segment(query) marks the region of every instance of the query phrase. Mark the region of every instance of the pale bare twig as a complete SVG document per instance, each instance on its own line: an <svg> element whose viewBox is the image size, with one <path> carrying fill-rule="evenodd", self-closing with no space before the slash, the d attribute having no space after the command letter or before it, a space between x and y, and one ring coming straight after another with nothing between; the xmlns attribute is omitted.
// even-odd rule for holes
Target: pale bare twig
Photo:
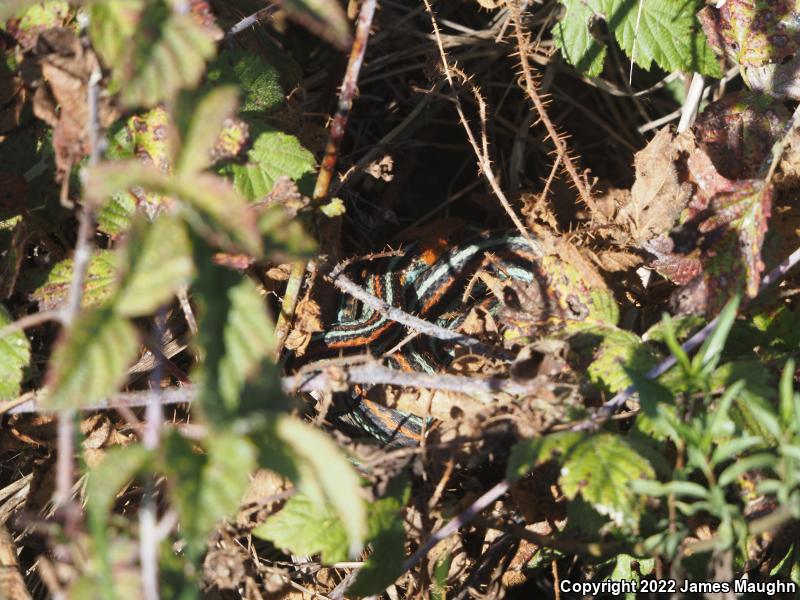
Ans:
<svg viewBox="0 0 800 600"><path fill-rule="evenodd" d="M348 263L344 261L338 265L330 274L331 281L338 288L390 319L414 330L439 339L460 344L484 355L502 355L508 358L512 357L507 352L487 346L482 342L472 337L434 324L409 314L399 308L390 305L382 299L377 297L360 287L347 277L343 272Z"/></svg>
<svg viewBox="0 0 800 600"><path fill-rule="evenodd" d="M63 324L64 314L63 310L53 310L49 311L43 311L24 316L9 324L0 329L0 339L10 335L21 330L37 326L50 321L57 321Z"/></svg>

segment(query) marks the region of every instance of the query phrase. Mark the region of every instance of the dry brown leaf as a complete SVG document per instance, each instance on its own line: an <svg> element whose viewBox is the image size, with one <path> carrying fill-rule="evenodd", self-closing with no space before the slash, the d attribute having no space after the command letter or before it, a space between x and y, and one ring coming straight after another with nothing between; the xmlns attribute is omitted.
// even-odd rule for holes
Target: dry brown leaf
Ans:
<svg viewBox="0 0 800 600"><path fill-rule="evenodd" d="M630 202L619 211L617 222L622 226L628 228L633 239L640 244L670 230L689 199L691 190L680 183L674 163L677 153L673 138L668 128L661 129L646 148L637 153L635 160L636 180L631 190Z"/></svg>
<svg viewBox="0 0 800 600"><path fill-rule="evenodd" d="M60 178L91 150L88 132L89 109L88 104L88 84L91 74L101 68L92 50L85 50L78 37L70 30L62 28L53 28L42 32L37 41L34 53L41 69L42 77L48 86L40 86L34 95L33 102L34 113L54 128L53 143L56 155L56 163ZM101 126L109 126L117 116L108 99L103 97L98 104Z"/></svg>
<svg viewBox="0 0 800 600"><path fill-rule="evenodd" d="M295 324L284 344L287 349L293 350L297 356L303 356L311 340L313 333L323 331L323 327L321 319L321 310L319 304L315 301L305 297L299 301L296 311Z"/></svg>
<svg viewBox="0 0 800 600"><path fill-rule="evenodd" d="M592 258L600 268L609 273L614 272L626 271L638 266L642 263L642 259L634 253L621 250L604 250L592 254Z"/></svg>

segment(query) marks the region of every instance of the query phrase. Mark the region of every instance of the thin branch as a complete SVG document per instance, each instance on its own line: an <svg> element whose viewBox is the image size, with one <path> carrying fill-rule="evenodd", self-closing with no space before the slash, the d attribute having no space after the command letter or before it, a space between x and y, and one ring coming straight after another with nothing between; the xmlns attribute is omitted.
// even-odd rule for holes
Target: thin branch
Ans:
<svg viewBox="0 0 800 600"><path fill-rule="evenodd" d="M347 123L357 89L357 81L363 62L376 5L376 0L365 0L361 6L349 60L342 84L336 112L332 121L325 152L316 181L312 199L316 206L321 205L328 196L333 175L338 158L340 146L345 134ZM308 261L301 260L294 263L283 299L276 328L276 353L280 353L293 320L303 279L308 266ZM339 248L332 248L325 238L330 236L322 234L324 251L338 254ZM339 221L327 221L331 224Z"/></svg>
<svg viewBox="0 0 800 600"><path fill-rule="evenodd" d="M44 311L35 313L22 317L0 329L0 339L10 335L21 330L37 326L50 321L56 321L63 323L65 313L61 310L52 310L50 311Z"/></svg>
<svg viewBox="0 0 800 600"><path fill-rule="evenodd" d="M506 493L511 485L504 479L498 483L472 503L468 508L450 521L429 538L403 565L403 572L410 570L437 544L454 533L461 527L470 521Z"/></svg>
<svg viewBox="0 0 800 600"><path fill-rule="evenodd" d="M513 358L513 355L505 351L490 347L473 337L456 332L429 322L409 314L399 308L390 305L383 300L373 295L356 284L343 273L348 264L346 260L336 266L330 275L331 282L338 288L386 317L411 329L438 339L461 344L483 355L495 356L500 355L506 358Z"/></svg>
<svg viewBox="0 0 800 600"><path fill-rule="evenodd" d="M275 327L275 357L276 361L280 355L289 332L296 309L307 267L310 265L310 261L300 260L292 263L290 274L286 286L277 321Z"/></svg>
<svg viewBox="0 0 800 600"><path fill-rule="evenodd" d="M241 20L228 30L225 36L226 40L235 36L248 28L257 24L271 15L278 9L278 5L271 5L257 11Z"/></svg>
<svg viewBox="0 0 800 600"><path fill-rule="evenodd" d="M479 145L466 117L455 83L453 74L457 70L449 64L447 56L437 22L429 0L424 0L425 7L430 16L433 30L442 63L444 73L450 87L455 107L470 144L475 154L480 172L484 177L518 231L533 245L533 242L527 230L513 209L494 175L488 153L488 141L485 132L485 120L486 104L478 90L473 85L471 88L478 104L481 117L482 135L482 141ZM466 76L459 72L460 77L466 82Z"/></svg>
<svg viewBox="0 0 800 600"><path fill-rule="evenodd" d="M521 68L525 83L525 89L538 114L546 130L548 137L555 146L557 154L561 159L564 167L578 192L584 204L589 208L593 215L599 214L590 190L579 173L570 155L566 143L552 122L547 112L544 100L538 91L538 87L534 79L528 57L528 42L523 31L519 6L514 1L507 4L517 40Z"/></svg>
<svg viewBox="0 0 800 600"><path fill-rule="evenodd" d="M432 374L414 371L403 371L389 368L374 361L365 364L334 367L329 365L325 369L312 374L304 372L282 378L282 386L285 392L294 393L331 390L341 386L343 382L365 385L391 385L457 392L476 395L500 392L517 395L531 394L542 389L542 383L534 380L527 383L518 382L511 379L488 377L489 378L472 377L450 374Z"/></svg>
<svg viewBox="0 0 800 600"><path fill-rule="evenodd" d="M320 203L327 197L338 157L338 151L346 131L347 123L357 89L358 76L361 68L366 50L369 34L376 6L376 0L364 0L361 6L349 60L343 81L341 89L336 113L332 122L328 140L313 194L313 200Z"/></svg>

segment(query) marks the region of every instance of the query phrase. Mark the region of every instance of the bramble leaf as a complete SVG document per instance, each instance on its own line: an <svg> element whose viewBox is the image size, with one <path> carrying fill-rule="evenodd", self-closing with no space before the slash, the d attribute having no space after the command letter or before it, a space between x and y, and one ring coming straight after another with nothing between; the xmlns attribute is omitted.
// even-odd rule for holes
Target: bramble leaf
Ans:
<svg viewBox="0 0 800 600"><path fill-rule="evenodd" d="M349 461L328 435L292 417L281 415L264 434L274 441L270 446L262 449L262 465L292 479L304 495L320 507L329 506L341 519L350 543L351 554L358 553L367 535L367 514L360 492L359 478Z"/></svg>
<svg viewBox="0 0 800 600"><path fill-rule="evenodd" d="M238 92L234 86L221 86L215 88L204 97L194 109L190 126L182 146L182 150L177 160L176 171L185 174L203 170L212 163L212 150L225 121L236 112Z"/></svg>
<svg viewBox="0 0 800 600"><path fill-rule="evenodd" d="M116 273L117 259L113 252L106 250L96 250L90 258L84 282L82 301L82 307L92 307L101 305L111 296L116 286ZM58 308L66 301L73 275L73 259L66 259L53 266L47 277L46 281L31 294L31 298L38 301L40 310L52 310Z"/></svg>
<svg viewBox="0 0 800 600"><path fill-rule="evenodd" d="M297 138L266 126L266 130L259 134L248 154L248 162L243 165L229 164L222 170L227 174L232 175L235 189L244 196L251 200L262 198L271 191L276 180L283 175L295 180L314 171L316 163L313 154L301 146Z"/></svg>
<svg viewBox="0 0 800 600"><path fill-rule="evenodd" d="M182 534L187 542L190 552L196 556L203 552L206 546L206 538L218 521L234 513L249 482L250 474L255 469L255 448L248 438L219 430L204 439L205 454L196 453L191 443L174 430L166 437L163 450L163 468L170 484L170 494L180 519Z"/></svg>
<svg viewBox="0 0 800 600"><path fill-rule="evenodd" d="M346 50L350 47L351 39L349 23L341 5L334 0L281 0L280 4L289 17L305 27L310 31L326 40L341 50Z"/></svg>
<svg viewBox="0 0 800 600"><path fill-rule="evenodd" d="M160 102L172 100L180 89L193 87L200 81L207 62L216 52L214 40L221 34L218 30L202 26L189 14L172 13L165 4L157 3L144 4L136 0L133 4L125 1L103 3L96 10L95 25L90 31L104 64L113 70L112 88L119 89L122 103L129 107L152 107Z"/></svg>
<svg viewBox="0 0 800 600"><path fill-rule="evenodd" d="M43 401L47 409L55 410L80 407L97 402L116 390L127 375L126 370L135 357L139 346L135 329L127 319L116 314L109 308L101 308L80 315L62 336L53 352L47 378L49 390Z"/></svg>
<svg viewBox="0 0 800 600"><path fill-rule="evenodd" d="M288 549L294 554L305 555L321 554L322 562L328 564L346 560L348 556L348 537L342 522L331 507L313 502L305 496L299 494L289 499L281 511L267 520L264 524L251 531L254 536L271 541L279 548Z"/></svg>
<svg viewBox="0 0 800 600"><path fill-rule="evenodd" d="M188 284L194 272L188 236L183 224L170 215L161 215L151 226L140 219L135 225L122 251L119 262L122 274L117 295L114 301L114 309L117 313L132 317L147 315L171 299L177 292Z"/></svg>
<svg viewBox="0 0 800 600"><path fill-rule="evenodd" d="M658 2L643 2L631 0L559 0L567 8L563 18L553 29L554 39L568 61L581 71L595 77L601 71L606 49L592 34L590 28L597 17L604 18L608 27L628 57L632 59L641 67L648 71L654 62L666 71L695 71L714 76L721 75L720 68L712 51L708 47L696 21L694 3L681 0L665 0Z"/></svg>
<svg viewBox="0 0 800 600"><path fill-rule="evenodd" d="M269 379L271 371L261 366L274 349L274 328L267 314L261 297L252 281L226 268L198 259L199 272L196 283L196 297L200 306L199 334L196 341L203 358L195 376L201 386L198 398L199 407L215 422L223 422L227 419L236 417L247 398L242 394L250 380Z"/></svg>
<svg viewBox="0 0 800 600"><path fill-rule="evenodd" d="M567 498L574 499L579 493L599 513L607 516L617 525L635 527L642 512L643 500L635 495L629 487L630 482L637 479L652 479L655 474L653 467L621 436L607 433L588 435L577 432L564 432L520 442L513 448L507 472L508 477L519 476L534 466L556 458L561 466L559 483Z"/></svg>
<svg viewBox="0 0 800 600"><path fill-rule="evenodd" d="M280 84L280 77L276 68L263 60L259 55L247 52L238 48L227 48L222 50L217 58L209 66L206 76L209 82L216 84L236 84L241 88L242 96L240 111L245 112L256 112L265 113L283 104L284 100L284 91Z"/></svg>
<svg viewBox="0 0 800 600"><path fill-rule="evenodd" d="M364 596L380 593L390 585L402 574L405 555L404 543L405 539L402 512L410 497L410 488L405 477L397 477L389 483L384 497L368 505L368 518L369 536L368 541L373 547L373 551L358 573L355 583L348 588L348 593L355 596Z"/></svg>
<svg viewBox="0 0 800 600"><path fill-rule="evenodd" d="M126 484L141 471L152 457L152 452L139 444L114 447L107 450L99 464L90 470L87 480L86 494L87 510L91 518L104 524L114 504L116 497Z"/></svg>
<svg viewBox="0 0 800 600"><path fill-rule="evenodd" d="M16 398L19 394L24 371L30 360L30 343L23 329L0 339L0 401ZM5 307L0 304L0 329L10 323L12 319Z"/></svg>

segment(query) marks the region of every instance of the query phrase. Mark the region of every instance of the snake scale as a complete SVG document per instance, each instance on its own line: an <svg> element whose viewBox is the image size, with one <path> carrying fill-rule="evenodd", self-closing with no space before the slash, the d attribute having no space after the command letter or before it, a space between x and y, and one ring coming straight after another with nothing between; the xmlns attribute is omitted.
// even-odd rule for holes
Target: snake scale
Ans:
<svg viewBox="0 0 800 600"><path fill-rule="evenodd" d="M546 271L542 269L548 258L539 240L526 238L515 232L474 232L455 245L435 244L418 241L408 244L401 253L360 259L347 266L346 275L376 297L409 313L448 329L457 330L474 307L488 312L500 326L500 334L506 334L515 327L515 316L521 313L521 305L537 306L539 312L560 313L569 312L572 319L583 319L588 308L574 298L552 291L558 287L575 289L574 279L561 262L552 263ZM384 360L391 368L435 374L446 371L456 355L457 345L425 335L410 336L407 328L370 307L344 296L335 319L324 331L314 334L308 348L305 361L369 353ZM420 443L423 427L423 418L388 408L367 398L363 390L357 388L354 392L335 402L334 419L386 444L411 445ZM528 312L528 321L537 321L537 315Z"/></svg>

